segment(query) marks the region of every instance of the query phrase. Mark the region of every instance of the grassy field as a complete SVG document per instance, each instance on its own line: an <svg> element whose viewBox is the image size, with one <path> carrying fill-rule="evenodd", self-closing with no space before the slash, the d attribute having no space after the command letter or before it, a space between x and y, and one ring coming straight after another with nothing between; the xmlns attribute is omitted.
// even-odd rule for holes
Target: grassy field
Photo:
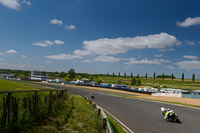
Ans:
<svg viewBox="0 0 200 133"><path fill-rule="evenodd" d="M155 80L152 78L140 78L142 83L141 86L159 87L161 86L163 87L179 89L192 90L200 90L200 80L195 80L195 82L192 82L192 80L186 79L184 80L186 81L181 81L181 79L174 79L173 81L170 79L163 79L165 80L157 78ZM103 81L104 82L108 83L112 83L124 85L128 85L131 86L131 78L129 77L125 78L121 77L120 78L118 77L114 77L108 76L110 77L100 77Z"/></svg>
<svg viewBox="0 0 200 133"><path fill-rule="evenodd" d="M44 89L47 88L39 85L31 84L20 82L13 81L9 80L6 80L0 79L0 91L16 90L37 90Z"/></svg>
<svg viewBox="0 0 200 133"><path fill-rule="evenodd" d="M30 108L25 109L23 108L24 104L22 99L25 97L32 97L34 93L30 92L26 93L22 93L13 93L12 96L16 97L19 101L19 105L18 118L17 122L13 123L12 129L9 126L3 127L0 123L0 133L4 127L4 133L5 132L11 132L11 129L15 132L30 132L28 133L37 132L42 132L40 133L47 132L54 133L61 132L70 133L74 132L87 133L103 133L104 131L103 126L103 122L97 114L92 105L83 98L79 96L71 95L65 93L62 99L59 99L54 102L52 108L51 115L47 115L48 113L45 107L45 97L49 98L49 92L37 92L41 100L39 106L40 109L38 113L37 119L33 118L30 114ZM6 80L0 80L0 91L13 90L31 90L46 89L48 88L38 85L34 85L26 83L12 81ZM7 94L0 94L0 120L2 119L3 107L3 97L7 97Z"/></svg>

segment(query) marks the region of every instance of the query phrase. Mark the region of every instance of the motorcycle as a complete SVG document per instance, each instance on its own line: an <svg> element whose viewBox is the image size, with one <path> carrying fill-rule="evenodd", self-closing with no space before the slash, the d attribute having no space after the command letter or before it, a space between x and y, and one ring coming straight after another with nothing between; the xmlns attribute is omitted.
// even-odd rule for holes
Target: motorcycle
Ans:
<svg viewBox="0 0 200 133"><path fill-rule="evenodd" d="M94 99L96 98L94 96L91 92L90 94L91 98Z"/></svg>
<svg viewBox="0 0 200 133"><path fill-rule="evenodd" d="M162 111L162 108L161 110L162 116L163 114L165 116L165 120L168 122L172 122L181 123L181 122L178 117L178 116L174 111L169 109L165 109L165 111Z"/></svg>

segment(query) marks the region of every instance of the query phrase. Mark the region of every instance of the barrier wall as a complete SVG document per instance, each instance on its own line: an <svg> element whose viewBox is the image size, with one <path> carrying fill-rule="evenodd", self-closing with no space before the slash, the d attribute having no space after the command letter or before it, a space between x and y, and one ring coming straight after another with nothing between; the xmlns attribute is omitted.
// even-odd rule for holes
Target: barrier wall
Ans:
<svg viewBox="0 0 200 133"><path fill-rule="evenodd" d="M181 94L167 93L152 93L152 96L158 96L171 97L178 97L187 98L200 99L200 95L188 94Z"/></svg>
<svg viewBox="0 0 200 133"><path fill-rule="evenodd" d="M152 93L152 96L158 96L171 97L182 97L182 94L178 94L170 93Z"/></svg>
<svg viewBox="0 0 200 133"><path fill-rule="evenodd" d="M182 94L182 97L185 98L189 98L200 99L200 95L187 94Z"/></svg>

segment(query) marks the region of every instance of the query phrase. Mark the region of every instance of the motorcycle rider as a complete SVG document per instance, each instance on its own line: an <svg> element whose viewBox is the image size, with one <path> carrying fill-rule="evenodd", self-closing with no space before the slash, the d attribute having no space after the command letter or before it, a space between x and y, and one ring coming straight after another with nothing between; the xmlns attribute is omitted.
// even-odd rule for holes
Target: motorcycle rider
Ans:
<svg viewBox="0 0 200 133"><path fill-rule="evenodd" d="M94 99L94 95L91 93L90 92L90 96Z"/></svg>
<svg viewBox="0 0 200 133"><path fill-rule="evenodd" d="M174 111L169 108L167 108L161 107L161 114L166 117L164 117L165 120L169 118L169 112L173 112Z"/></svg>

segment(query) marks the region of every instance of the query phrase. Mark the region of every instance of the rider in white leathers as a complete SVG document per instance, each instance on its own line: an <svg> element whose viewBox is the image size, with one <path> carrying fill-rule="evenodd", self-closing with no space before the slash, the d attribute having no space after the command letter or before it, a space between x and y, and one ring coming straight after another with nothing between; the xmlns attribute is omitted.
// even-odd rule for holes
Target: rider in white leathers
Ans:
<svg viewBox="0 0 200 133"><path fill-rule="evenodd" d="M174 111L169 108L166 108L162 107L161 110L161 114L166 117L164 117L165 120L168 119L170 113Z"/></svg>

